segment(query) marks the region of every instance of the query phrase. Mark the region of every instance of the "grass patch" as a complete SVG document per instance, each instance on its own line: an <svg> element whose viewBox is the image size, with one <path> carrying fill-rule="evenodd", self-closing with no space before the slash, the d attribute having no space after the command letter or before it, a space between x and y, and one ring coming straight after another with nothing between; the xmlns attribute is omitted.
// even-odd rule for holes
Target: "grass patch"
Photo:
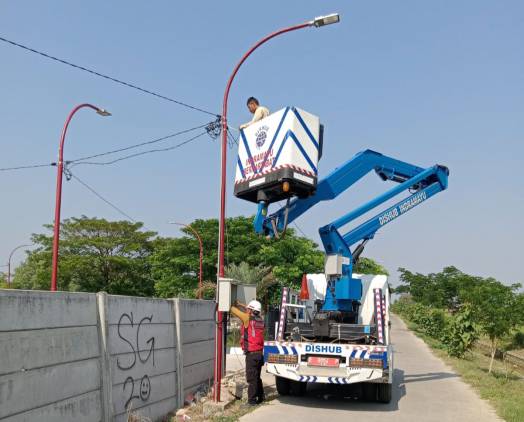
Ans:
<svg viewBox="0 0 524 422"><path fill-rule="evenodd" d="M408 321L404 320L409 329L422 339L431 347L435 354L449 365L469 384L479 393L480 397L489 401L496 410L498 415L508 422L524 422L524 373L515 367L511 367L498 360L494 363L492 374L488 374L489 358L477 349L467 353L464 359L453 358L448 356L442 343L420 331L417 325Z"/></svg>

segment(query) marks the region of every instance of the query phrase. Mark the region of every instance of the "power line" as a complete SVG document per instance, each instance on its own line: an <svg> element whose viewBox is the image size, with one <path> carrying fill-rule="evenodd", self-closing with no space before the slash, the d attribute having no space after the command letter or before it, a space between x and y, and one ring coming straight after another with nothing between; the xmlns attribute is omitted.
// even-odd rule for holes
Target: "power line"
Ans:
<svg viewBox="0 0 524 422"><path fill-rule="evenodd" d="M294 226L295 226L302 235L307 238L308 237L307 235L300 227L297 223L293 221ZM277 202L280 208L283 208L282 201L279 201Z"/></svg>
<svg viewBox="0 0 524 422"><path fill-rule="evenodd" d="M69 163L73 163L89 159L96 158L116 153L125 151L143 146L152 144L160 142L189 132L202 128L206 127L210 124L208 123L201 125L188 129L171 134L158 138L152 140L139 143L126 147L92 155L82 157L69 161Z"/></svg>
<svg viewBox="0 0 524 422"><path fill-rule="evenodd" d="M122 215L134 222L136 222L136 220L134 219L115 205L105 198L86 183L79 178L73 174L69 172L69 176L77 181L96 196L114 209Z"/></svg>
<svg viewBox="0 0 524 422"><path fill-rule="evenodd" d="M54 166L57 164L55 163L49 163L47 164L25 165L25 166L12 167L0 168L0 171L8 171L15 170L28 169L45 167Z"/></svg>
<svg viewBox="0 0 524 422"><path fill-rule="evenodd" d="M200 134L196 137L185 141L172 147L164 149L147 150L137 154L133 154L129 156L126 156L114 161L115 162L136 156L143 155L148 153L174 149L186 144L206 133L208 133L207 129L211 123L207 123L202 125L201 125L181 131L148 141L143 142L118 149L82 157L72 160L67 160L65 164L70 164L75 163L75 165L84 164L84 161L89 159L96 158L140 147L141 146L149 145L182 135L201 128L206 128L206 132ZM56 162L50 163L0 168L0 171L6 171L28 169L56 166ZM85 164L102 164L100 163L95 163L85 162ZM114 162L110 162L106 164L111 164Z"/></svg>
<svg viewBox="0 0 524 422"><path fill-rule="evenodd" d="M227 131L228 139L228 143L230 148L232 148L235 146L233 145L238 145L238 138L235 138L228 127Z"/></svg>
<svg viewBox="0 0 524 422"><path fill-rule="evenodd" d="M308 237L304 232L298 225L296 222L293 222L293 223L295 226L300 232L303 236L307 238Z"/></svg>
<svg viewBox="0 0 524 422"><path fill-rule="evenodd" d="M218 116L217 114L172 98L160 94L140 87L136 85L115 78L98 72L93 70L56 57L41 51L32 48L2 37L0 37L0 41L4 42L52 60L69 66L89 73L94 75L116 83L165 100L171 102L172 102L190 109L211 115Z"/></svg>
<svg viewBox="0 0 524 422"><path fill-rule="evenodd" d="M164 152L176 149L197 139L205 135L208 132L203 132L178 144L170 147L157 149L153 149L144 151L138 153L132 154L109 161L101 162L77 161L71 163L75 166L84 164L89 165L111 165L121 161L147 154L158 152Z"/></svg>

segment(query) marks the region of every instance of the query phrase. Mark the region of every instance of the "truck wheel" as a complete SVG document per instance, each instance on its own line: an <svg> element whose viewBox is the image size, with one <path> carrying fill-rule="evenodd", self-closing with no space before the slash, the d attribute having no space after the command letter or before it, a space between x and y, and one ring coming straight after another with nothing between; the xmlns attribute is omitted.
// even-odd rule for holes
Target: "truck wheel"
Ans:
<svg viewBox="0 0 524 422"><path fill-rule="evenodd" d="M307 382L291 381L290 388L291 386L291 391L292 395L299 396L303 396L306 392L307 386Z"/></svg>
<svg viewBox="0 0 524 422"><path fill-rule="evenodd" d="M382 403L388 403L391 401L392 395L392 384L379 384L377 385L378 389L378 401Z"/></svg>
<svg viewBox="0 0 524 422"><path fill-rule="evenodd" d="M366 401L373 401L373 402L377 400L377 384L371 383L363 383L362 386L363 399Z"/></svg>
<svg viewBox="0 0 524 422"><path fill-rule="evenodd" d="M291 385L290 384L290 380L282 377L275 376L276 388L279 395L283 395L284 396L289 394Z"/></svg>

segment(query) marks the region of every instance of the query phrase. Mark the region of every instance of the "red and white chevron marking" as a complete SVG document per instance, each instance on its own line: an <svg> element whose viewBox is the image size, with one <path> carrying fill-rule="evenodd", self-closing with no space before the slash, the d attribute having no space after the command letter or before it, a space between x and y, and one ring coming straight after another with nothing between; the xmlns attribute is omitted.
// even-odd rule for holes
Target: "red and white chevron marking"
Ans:
<svg viewBox="0 0 524 422"><path fill-rule="evenodd" d="M241 179L235 181L235 185L258 178L258 177L266 175L274 172L284 168L290 168L304 175L312 177L316 177L316 174L312 172L291 164L284 164L286 165L281 165L252 175L248 177Z"/></svg>
<svg viewBox="0 0 524 422"><path fill-rule="evenodd" d="M380 344L384 344L383 331L383 315L382 308L381 289L374 289L376 311L377 329L378 341Z"/></svg>
<svg viewBox="0 0 524 422"><path fill-rule="evenodd" d="M385 336L386 328L386 313L385 300L385 296L383 295L381 295L381 304L383 319L384 328L383 332ZM385 343L385 338L384 341ZM381 292L382 294L382 291Z"/></svg>
<svg viewBox="0 0 524 422"><path fill-rule="evenodd" d="M288 292L288 288L283 288L280 315L278 330L277 340L282 340L284 332L283 333L286 313L287 312L286 308Z"/></svg>

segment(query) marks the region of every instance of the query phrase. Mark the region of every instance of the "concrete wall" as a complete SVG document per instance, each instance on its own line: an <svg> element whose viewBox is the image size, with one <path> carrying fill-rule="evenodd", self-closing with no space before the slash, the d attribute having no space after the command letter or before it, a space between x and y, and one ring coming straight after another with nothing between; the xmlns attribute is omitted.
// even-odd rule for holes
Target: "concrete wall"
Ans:
<svg viewBox="0 0 524 422"><path fill-rule="evenodd" d="M58 293L10 290L0 290L0 421L123 421L127 420L126 407L156 420L182 405L184 397L204 384L209 384L213 374L214 327L214 302L181 299L167 300L83 293Z"/></svg>
<svg viewBox="0 0 524 422"><path fill-rule="evenodd" d="M12 290L0 291L0 419L5 421L62 420L93 421L101 420L101 380L99 332L97 322L97 311L96 294L77 294L18 291Z"/></svg>
<svg viewBox="0 0 524 422"><path fill-rule="evenodd" d="M208 301L203 301L176 299L179 312L179 320L181 344L181 351L180 355L182 360L181 371L182 392L184 399L201 384L211 385L213 376L214 360L214 343L215 327L214 302L210 307Z"/></svg>

